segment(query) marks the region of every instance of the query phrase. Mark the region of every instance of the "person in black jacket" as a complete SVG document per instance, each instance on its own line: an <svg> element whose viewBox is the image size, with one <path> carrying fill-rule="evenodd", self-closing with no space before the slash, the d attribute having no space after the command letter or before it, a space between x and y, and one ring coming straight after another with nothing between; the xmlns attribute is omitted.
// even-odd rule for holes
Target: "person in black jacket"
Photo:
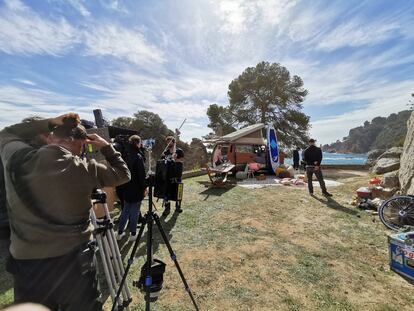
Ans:
<svg viewBox="0 0 414 311"><path fill-rule="evenodd" d="M165 138L167 145L160 158L170 162L168 163L174 162L174 165L176 173L176 182L181 182L182 178L183 167L184 157L184 153L182 149L176 147L176 140L173 136L169 136ZM169 215L171 208L171 204L168 197L164 197L164 211L162 215L165 217ZM175 212L180 213L183 211L181 207L181 201L175 201ZM172 186L171 184L168 186Z"/></svg>
<svg viewBox="0 0 414 311"><path fill-rule="evenodd" d="M299 168L299 160L300 162L299 152L300 148L298 146L297 148L293 150L293 168L296 170L300 169Z"/></svg>
<svg viewBox="0 0 414 311"><path fill-rule="evenodd" d="M136 233L140 210L141 203L145 196L147 191L145 177L145 169L144 164L145 158L141 150L141 138L137 135L132 135L128 141L127 150L125 160L131 173L131 180L122 187L123 208L119 220L118 234L117 236L118 240L122 239L125 235L125 227L128 220L129 220L129 226L130 236L129 241L135 241L137 237Z"/></svg>
<svg viewBox="0 0 414 311"><path fill-rule="evenodd" d="M306 171L308 182L308 189L310 194L313 195L313 187L312 180L313 174L315 174L319 182L323 195L331 197L332 195L327 191L324 180L320 165L322 161L322 153L321 149L315 146L316 140L310 138L309 142L309 146L304 152L304 160L306 163Z"/></svg>

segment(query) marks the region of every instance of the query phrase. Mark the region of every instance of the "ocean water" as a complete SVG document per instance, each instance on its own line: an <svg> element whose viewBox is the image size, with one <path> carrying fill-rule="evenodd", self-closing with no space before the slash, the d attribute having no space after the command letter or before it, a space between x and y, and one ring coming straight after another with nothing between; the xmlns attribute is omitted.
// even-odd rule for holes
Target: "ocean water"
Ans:
<svg viewBox="0 0 414 311"><path fill-rule="evenodd" d="M333 153L323 152L323 157L322 164L328 164L347 165L345 164L354 165L362 165L366 163L367 159L367 155L365 154L349 154ZM292 159L288 158L285 161L285 163L290 164L292 164Z"/></svg>

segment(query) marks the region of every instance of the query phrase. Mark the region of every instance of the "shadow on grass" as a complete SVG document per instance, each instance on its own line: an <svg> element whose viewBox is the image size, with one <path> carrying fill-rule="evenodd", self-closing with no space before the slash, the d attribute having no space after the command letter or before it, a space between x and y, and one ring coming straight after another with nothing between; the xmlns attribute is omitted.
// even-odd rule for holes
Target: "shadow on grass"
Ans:
<svg viewBox="0 0 414 311"><path fill-rule="evenodd" d="M205 186L210 186L209 188L201 192L200 191L200 195L204 195L205 196L203 200L204 201L208 200L208 199L211 195L214 196L220 196L227 192L236 186L237 185L233 183L229 183L221 187L217 187L211 186L211 183L209 183ZM203 182L198 182L201 184L206 184Z"/></svg>
<svg viewBox="0 0 414 311"><path fill-rule="evenodd" d="M334 199L330 197L328 197L324 199L319 198L314 195L312 197L328 207L335 210L349 214L355 216L359 214L359 212L355 210L348 208L342 205Z"/></svg>

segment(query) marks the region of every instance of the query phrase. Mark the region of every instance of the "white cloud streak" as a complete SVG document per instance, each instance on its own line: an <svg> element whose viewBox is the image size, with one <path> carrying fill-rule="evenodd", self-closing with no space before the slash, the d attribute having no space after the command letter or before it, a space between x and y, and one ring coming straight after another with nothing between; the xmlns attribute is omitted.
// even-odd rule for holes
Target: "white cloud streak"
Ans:
<svg viewBox="0 0 414 311"><path fill-rule="evenodd" d="M114 24L107 24L94 27L85 32L84 38L86 47L86 52L88 55L107 56L113 56L130 62L139 65L147 65L151 63L163 63L165 60L162 51L147 42L143 34L136 30L130 30Z"/></svg>
<svg viewBox="0 0 414 311"><path fill-rule="evenodd" d="M10 54L47 54L57 56L67 53L67 49L77 42L77 37L75 29L62 17L55 21L47 21L38 15L34 13L27 7L19 1L6 1L6 6L0 9L0 51Z"/></svg>
<svg viewBox="0 0 414 311"><path fill-rule="evenodd" d="M91 14L88 9L84 5L82 0L67 0L69 4L83 16L85 17L89 17Z"/></svg>

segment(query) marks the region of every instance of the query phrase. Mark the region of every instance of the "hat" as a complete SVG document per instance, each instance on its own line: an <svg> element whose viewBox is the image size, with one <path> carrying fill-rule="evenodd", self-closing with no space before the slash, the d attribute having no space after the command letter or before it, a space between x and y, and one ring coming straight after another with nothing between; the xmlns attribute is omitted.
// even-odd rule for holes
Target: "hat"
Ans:
<svg viewBox="0 0 414 311"><path fill-rule="evenodd" d="M309 138L309 143L314 143L317 141L315 139L311 138L310 140Z"/></svg>

